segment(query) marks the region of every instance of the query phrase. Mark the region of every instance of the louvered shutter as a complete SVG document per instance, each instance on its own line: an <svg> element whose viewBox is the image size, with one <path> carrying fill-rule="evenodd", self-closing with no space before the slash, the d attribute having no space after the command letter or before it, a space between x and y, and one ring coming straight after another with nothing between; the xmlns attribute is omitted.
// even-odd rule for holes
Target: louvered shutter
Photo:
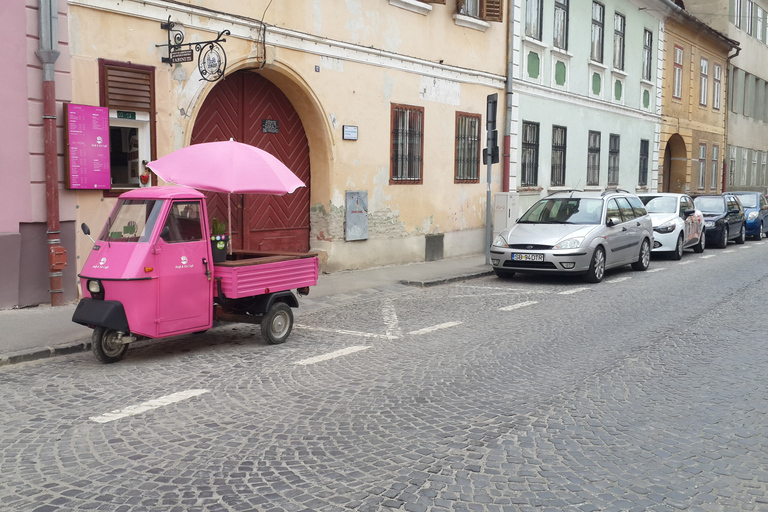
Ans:
<svg viewBox="0 0 768 512"><path fill-rule="evenodd" d="M482 7L483 11L480 17L486 21L493 22L503 22L503 0L483 0L481 8Z"/></svg>
<svg viewBox="0 0 768 512"><path fill-rule="evenodd" d="M457 0L457 8L456 12L459 14L461 14L463 9L464 4L464 0Z"/></svg>
<svg viewBox="0 0 768 512"><path fill-rule="evenodd" d="M104 70L106 90L105 94L106 106L111 109L153 112L153 104L154 76L152 72L145 70L105 65Z"/></svg>

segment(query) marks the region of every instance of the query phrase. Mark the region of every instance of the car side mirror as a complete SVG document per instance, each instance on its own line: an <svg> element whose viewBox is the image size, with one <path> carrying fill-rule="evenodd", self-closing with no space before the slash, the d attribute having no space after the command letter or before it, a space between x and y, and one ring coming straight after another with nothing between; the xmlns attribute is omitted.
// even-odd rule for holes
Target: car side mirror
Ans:
<svg viewBox="0 0 768 512"><path fill-rule="evenodd" d="M90 230L87 224L83 222L81 225L81 231L87 236L91 234L90 231Z"/></svg>
<svg viewBox="0 0 768 512"><path fill-rule="evenodd" d="M618 218L612 217L607 219L606 224L607 226L611 227L621 223L621 220Z"/></svg>
<svg viewBox="0 0 768 512"><path fill-rule="evenodd" d="M165 225L161 231L159 238L164 240L165 241L166 241L170 234L170 226L166 225Z"/></svg>
<svg viewBox="0 0 768 512"><path fill-rule="evenodd" d="M696 210L694 209L685 209L683 213L686 218L694 214Z"/></svg>

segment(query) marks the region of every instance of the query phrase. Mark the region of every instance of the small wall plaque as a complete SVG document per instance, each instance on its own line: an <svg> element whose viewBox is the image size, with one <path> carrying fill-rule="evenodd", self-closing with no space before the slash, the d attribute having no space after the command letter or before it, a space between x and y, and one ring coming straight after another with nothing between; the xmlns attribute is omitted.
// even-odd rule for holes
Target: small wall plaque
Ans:
<svg viewBox="0 0 768 512"><path fill-rule="evenodd" d="M343 125L343 140L358 140L358 126Z"/></svg>
<svg viewBox="0 0 768 512"><path fill-rule="evenodd" d="M271 133L275 134L279 133L279 129L278 120L262 119L262 133Z"/></svg>

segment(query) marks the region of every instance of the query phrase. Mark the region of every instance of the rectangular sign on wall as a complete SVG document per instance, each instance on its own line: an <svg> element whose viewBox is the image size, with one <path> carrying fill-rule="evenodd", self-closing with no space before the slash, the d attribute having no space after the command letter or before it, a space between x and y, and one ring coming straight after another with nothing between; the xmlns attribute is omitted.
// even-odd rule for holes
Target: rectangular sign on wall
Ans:
<svg viewBox="0 0 768 512"><path fill-rule="evenodd" d="M65 175L67 188L72 189L111 189L111 180L109 139L109 113L108 108L73 104L64 104L65 128L65 142L66 150L65 161L67 168Z"/></svg>

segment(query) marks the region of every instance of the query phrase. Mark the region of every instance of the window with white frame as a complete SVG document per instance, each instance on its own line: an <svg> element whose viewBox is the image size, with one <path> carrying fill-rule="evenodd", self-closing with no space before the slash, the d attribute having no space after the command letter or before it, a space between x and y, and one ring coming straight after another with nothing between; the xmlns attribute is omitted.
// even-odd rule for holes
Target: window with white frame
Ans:
<svg viewBox="0 0 768 512"><path fill-rule="evenodd" d="M587 178L586 186L599 186L600 158L601 133L596 131L589 131L588 140L588 155Z"/></svg>
<svg viewBox="0 0 768 512"><path fill-rule="evenodd" d="M728 185L733 187L735 180L736 158L736 148L732 146L729 149L729 154L728 177Z"/></svg>
<svg viewBox="0 0 768 512"><path fill-rule="evenodd" d="M748 154L748 148L742 148L742 161L740 181L740 185L745 186L747 185L748 163L749 163Z"/></svg>
<svg viewBox="0 0 768 512"><path fill-rule="evenodd" d="M752 0L747 0L745 5L746 11L744 18L745 25L746 25L745 29L748 35L752 35L753 31L753 4Z"/></svg>
<svg viewBox="0 0 768 512"><path fill-rule="evenodd" d="M705 106L707 105L708 87L708 60L704 58L701 58L700 85L700 105Z"/></svg>
<svg viewBox="0 0 768 512"><path fill-rule="evenodd" d="M390 180L390 184L418 184L422 182L424 108L414 106L393 104L391 108L391 135L392 139L391 154L392 167Z"/></svg>
<svg viewBox="0 0 768 512"><path fill-rule="evenodd" d="M644 30L643 47L642 78L650 82L652 74L652 50L653 36L652 32L648 30Z"/></svg>
<svg viewBox="0 0 768 512"><path fill-rule="evenodd" d="M521 187L536 187L538 183L539 140L539 123L527 122L524 121L522 131L521 179Z"/></svg>
<svg viewBox="0 0 768 512"><path fill-rule="evenodd" d="M761 173L763 181L763 186L765 185L767 178L768 180L768 175L766 174L767 170L768 158L768 152L762 152L761 165Z"/></svg>
<svg viewBox="0 0 768 512"><path fill-rule="evenodd" d="M608 173L607 181L608 185L619 185L619 170L620 148L620 136L616 134L610 134L609 139L609 150Z"/></svg>
<svg viewBox="0 0 768 512"><path fill-rule="evenodd" d="M714 66L713 89L713 109L720 110L722 89L721 85L722 67L716 63Z"/></svg>
<svg viewBox="0 0 768 512"><path fill-rule="evenodd" d="M590 59L594 61L602 63L603 59L604 20L605 6L598 2L593 2L592 7L591 43Z"/></svg>
<svg viewBox="0 0 768 512"><path fill-rule="evenodd" d="M673 89L673 97L679 99L681 98L682 90L683 61L683 48L675 45L674 50L674 66Z"/></svg>
<svg viewBox="0 0 768 512"><path fill-rule="evenodd" d="M554 47L567 51L568 45L569 11L568 0L555 0L554 26L553 43Z"/></svg>
<svg viewBox="0 0 768 512"><path fill-rule="evenodd" d="M526 0L525 36L538 40L541 40L542 36L541 24L542 16L542 0Z"/></svg>
<svg viewBox="0 0 768 512"><path fill-rule="evenodd" d="M640 143L639 168L638 186L647 186L648 169L649 157L649 140L641 140Z"/></svg>
<svg viewBox="0 0 768 512"><path fill-rule="evenodd" d="M716 191L718 183L719 155L719 145L714 145L712 149L711 174L711 182L710 187L712 191Z"/></svg>
<svg viewBox="0 0 768 512"><path fill-rule="evenodd" d="M763 42L764 40L763 36L764 30L763 24L764 20L764 10L759 6L757 6L756 14L757 22L757 26L756 37L759 41Z"/></svg>
<svg viewBox="0 0 768 512"><path fill-rule="evenodd" d="M503 22L503 0L457 0L457 13L461 15L479 19L488 22ZM427 3L446 3L443 1L431 1ZM415 4L420 4L421 2L416 1Z"/></svg>
<svg viewBox="0 0 768 512"><path fill-rule="evenodd" d="M757 182L757 174L758 156L757 151L752 151L752 160L751 173L751 177L750 186L756 186Z"/></svg>
<svg viewBox="0 0 768 512"><path fill-rule="evenodd" d="M734 23L737 28L741 28L741 6L742 8L741 0L734 0Z"/></svg>
<svg viewBox="0 0 768 512"><path fill-rule="evenodd" d="M561 186L565 185L566 157L567 128L562 126L553 126L552 139L551 172L551 186Z"/></svg>
<svg viewBox="0 0 768 512"><path fill-rule="evenodd" d="M698 189L702 191L705 187L706 179L705 181L706 167L706 161L707 145L700 143L699 152L699 166Z"/></svg>
<svg viewBox="0 0 768 512"><path fill-rule="evenodd" d="M613 69L624 70L625 35L626 27L626 22L625 17L621 14L615 12L614 19L614 37L613 60Z"/></svg>

